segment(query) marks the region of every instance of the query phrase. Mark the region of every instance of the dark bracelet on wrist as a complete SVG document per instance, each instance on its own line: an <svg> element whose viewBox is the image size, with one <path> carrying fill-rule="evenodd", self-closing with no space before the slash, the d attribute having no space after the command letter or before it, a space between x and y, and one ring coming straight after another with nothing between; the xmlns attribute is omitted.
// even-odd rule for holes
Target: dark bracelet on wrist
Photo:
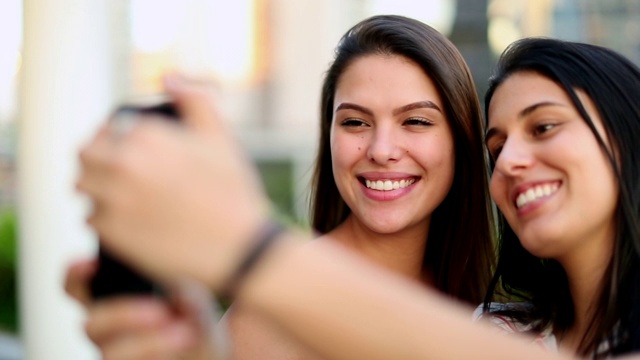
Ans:
<svg viewBox="0 0 640 360"><path fill-rule="evenodd" d="M287 229L278 222L269 220L258 233L255 240L253 241L253 245L241 261L238 266L221 288L218 294L218 298L225 302L230 303L236 291L247 276L255 267L271 247L280 234L282 234Z"/></svg>

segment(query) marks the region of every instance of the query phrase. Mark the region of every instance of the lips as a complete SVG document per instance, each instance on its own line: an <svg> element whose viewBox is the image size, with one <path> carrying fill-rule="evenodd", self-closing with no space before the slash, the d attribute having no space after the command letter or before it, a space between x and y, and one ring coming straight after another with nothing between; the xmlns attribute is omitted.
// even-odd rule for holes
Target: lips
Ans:
<svg viewBox="0 0 640 360"><path fill-rule="evenodd" d="M559 189L561 183L557 181L550 182L538 183L534 185L523 188L518 189L515 196L515 204L516 208L520 209L534 202L552 195Z"/></svg>
<svg viewBox="0 0 640 360"><path fill-rule="evenodd" d="M367 188L380 191L387 191L405 188L409 186L414 183L415 183L416 179L414 177L409 179L395 180L384 179L386 180L371 180L365 179L364 184Z"/></svg>
<svg viewBox="0 0 640 360"><path fill-rule="evenodd" d="M407 173L395 172L367 172L356 175L358 180L367 189L384 192L407 188L419 181L421 177Z"/></svg>

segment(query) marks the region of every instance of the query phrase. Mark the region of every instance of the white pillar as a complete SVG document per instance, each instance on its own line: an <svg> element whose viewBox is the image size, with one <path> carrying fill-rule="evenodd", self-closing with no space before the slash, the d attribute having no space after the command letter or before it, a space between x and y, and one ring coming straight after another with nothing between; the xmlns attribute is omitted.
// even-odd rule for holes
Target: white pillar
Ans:
<svg viewBox="0 0 640 360"><path fill-rule="evenodd" d="M62 287L66 267L72 258L88 254L95 249L95 237L84 224L86 205L73 188L78 169L77 152L82 142L86 141L113 104L114 85L122 85L113 80L115 68L122 64L111 49L113 45L109 28L114 12L113 5L126 3L121 1L95 0L24 0L24 38L18 134L19 234L19 283L21 334L26 359L97 359L97 353L83 333L83 314L79 306L66 296Z"/></svg>

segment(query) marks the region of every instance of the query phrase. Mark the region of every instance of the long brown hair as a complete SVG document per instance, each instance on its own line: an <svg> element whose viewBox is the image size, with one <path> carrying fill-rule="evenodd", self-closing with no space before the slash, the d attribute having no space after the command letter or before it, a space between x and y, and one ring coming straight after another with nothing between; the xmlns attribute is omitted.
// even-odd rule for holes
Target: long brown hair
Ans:
<svg viewBox="0 0 640 360"><path fill-rule="evenodd" d="M481 302L490 278L494 258L493 241L494 224L488 189L488 168L482 140L483 124L479 101L473 80L464 59L456 48L446 37L422 22L401 16L382 15L367 18L347 31L337 46L334 60L327 72L323 83L321 103L320 141L312 180L311 209L312 224L315 230L323 234L335 228L348 217L350 210L340 195L334 180L329 140L335 92L339 78L354 60L369 54L398 55L410 59L421 67L434 82L444 102L445 112L453 134L455 150L455 174L451 189L444 201L437 207L432 216L423 268L432 273L436 287L445 293L476 305Z"/></svg>
<svg viewBox="0 0 640 360"><path fill-rule="evenodd" d="M534 72L553 81L564 90L590 129L610 163L618 182L620 190L616 212L617 221L614 252L601 284L600 296L596 298L595 310L589 321L589 331L582 337L578 352L583 355L602 359L610 355L640 350L640 148L637 143L640 138L640 68L623 56L609 49L588 44L543 38L526 38L514 42L502 54L491 79L485 99L486 110L496 90L508 77L519 72ZM518 300L529 302L532 306L526 311L511 311L508 315L522 322L536 324L533 330L539 331L551 324L555 332L569 329L575 323L575 314L566 272L556 260L538 258L524 249L516 235L501 214L499 262L485 302L485 309L489 309L489 303L502 293ZM606 137L600 136L591 118L577 95L576 89L584 91L594 103L606 132ZM605 137L618 147L615 154L604 144ZM599 347L608 342L609 347Z"/></svg>

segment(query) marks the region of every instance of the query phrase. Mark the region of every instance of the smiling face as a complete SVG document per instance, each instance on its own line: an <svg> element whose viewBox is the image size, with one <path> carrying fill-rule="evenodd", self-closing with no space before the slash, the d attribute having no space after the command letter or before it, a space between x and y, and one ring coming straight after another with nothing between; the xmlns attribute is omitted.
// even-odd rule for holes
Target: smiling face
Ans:
<svg viewBox="0 0 640 360"><path fill-rule="evenodd" d="M431 80L418 65L403 57L384 55L368 55L355 60L340 77L335 94L334 109L330 140L334 178L341 195L352 212L349 217L373 232L388 234L413 229L425 235L432 212L444 200L452 184L454 173L454 147L452 135L438 91Z"/></svg>
<svg viewBox="0 0 640 360"><path fill-rule="evenodd" d="M615 232L614 219L618 193L618 186L610 164L592 132L562 88L549 79L533 72L520 72L510 76L497 88L491 100L488 111L488 128L486 142L495 164L490 187L492 197L519 238L524 248L536 256L561 260L579 254L607 254L610 250ZM606 139L601 119L589 97L578 89L577 94L602 138Z"/></svg>

